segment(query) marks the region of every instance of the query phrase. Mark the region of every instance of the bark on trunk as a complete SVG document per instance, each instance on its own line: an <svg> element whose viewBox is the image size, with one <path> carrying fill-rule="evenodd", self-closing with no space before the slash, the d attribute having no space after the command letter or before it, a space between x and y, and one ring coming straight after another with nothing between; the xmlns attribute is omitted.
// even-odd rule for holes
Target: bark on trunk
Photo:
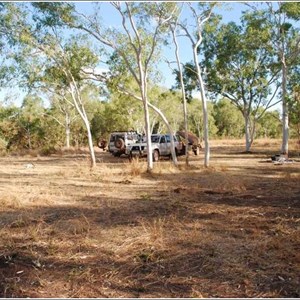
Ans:
<svg viewBox="0 0 300 300"><path fill-rule="evenodd" d="M72 76L73 81L73 85L71 82L70 86L70 90L75 107L83 121L85 125L87 132L89 150L90 154L91 168L94 168L96 165L96 159L93 144L92 138L89 121L81 99L80 92L77 88L76 84Z"/></svg>
<svg viewBox="0 0 300 300"><path fill-rule="evenodd" d="M66 146L69 150L70 146L70 131L71 133L70 126L70 118L68 114L66 114L66 122L65 126L66 140Z"/></svg>
<svg viewBox="0 0 300 300"><path fill-rule="evenodd" d="M85 122L86 130L87 128L88 143L90 154L91 164L91 168L94 168L96 165L96 159L94 149L92 137L89 121L86 118Z"/></svg>
<svg viewBox="0 0 300 300"><path fill-rule="evenodd" d="M202 77L197 55L197 48L199 47L194 47L193 52L194 60L197 72L198 81L200 86L200 91L202 104L203 114L203 120L204 124L203 125L204 130L203 134L205 146L205 155L204 166L207 167L209 166L210 155L209 136L208 119L207 102L205 92L204 83Z"/></svg>
<svg viewBox="0 0 300 300"><path fill-rule="evenodd" d="M151 140L150 123L149 112L149 108L147 98L145 99L143 99L144 115L145 123L145 129L147 148L147 171L150 172L152 171L153 167L152 147Z"/></svg>
<svg viewBox="0 0 300 300"><path fill-rule="evenodd" d="M285 60L285 58L283 55L282 60L282 126L283 130L282 134L282 142L281 153L284 154L288 155L288 150L289 130L289 120L288 105L286 99L286 90L287 72L287 68Z"/></svg>
<svg viewBox="0 0 300 300"><path fill-rule="evenodd" d="M245 122L245 136L246 148L246 152L250 152L251 144L252 146L251 130L250 121L248 116L244 116Z"/></svg>
<svg viewBox="0 0 300 300"><path fill-rule="evenodd" d="M176 38L175 29L171 27L172 31L173 39L175 46L175 51L176 59L179 75L181 90L182 94L183 106L184 119L185 137L185 150L186 164L188 167L189 163L189 159L188 144L189 146L188 137L188 120L187 107L187 103L185 95L185 88L183 78L182 66L181 65L179 55L179 48L178 43Z"/></svg>
<svg viewBox="0 0 300 300"><path fill-rule="evenodd" d="M151 133L149 112L149 108L147 94L147 74L143 69L141 53L140 51L137 55L137 58L139 70L139 79L140 90L142 98L144 111L145 126L145 130L147 147L147 171L150 172L152 171L153 167L152 147L151 140Z"/></svg>

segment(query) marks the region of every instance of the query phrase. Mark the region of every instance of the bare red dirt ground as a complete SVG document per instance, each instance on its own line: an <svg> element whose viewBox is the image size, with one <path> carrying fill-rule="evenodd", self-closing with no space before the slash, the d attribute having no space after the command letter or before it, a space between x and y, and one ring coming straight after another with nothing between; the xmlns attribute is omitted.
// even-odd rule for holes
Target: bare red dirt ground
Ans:
<svg viewBox="0 0 300 300"><path fill-rule="evenodd" d="M300 159L298 146L294 144L291 153L292 162L279 165L272 163L270 158L279 148L278 141L265 141L254 144L252 153L244 154L242 142L213 142L211 150L211 165L207 170L203 166L203 153L198 157L191 155L190 167L186 167L183 157L179 158L179 169L174 168L168 160L163 160L156 164L152 175L145 172L145 161L134 161L130 163L126 157L114 158L108 153L97 150L97 168L89 171L87 153L66 153L49 157L31 156L9 156L0 158L0 297L66 298L73 297L109 298L130 297L136 298L195 297L300 297Z"/></svg>

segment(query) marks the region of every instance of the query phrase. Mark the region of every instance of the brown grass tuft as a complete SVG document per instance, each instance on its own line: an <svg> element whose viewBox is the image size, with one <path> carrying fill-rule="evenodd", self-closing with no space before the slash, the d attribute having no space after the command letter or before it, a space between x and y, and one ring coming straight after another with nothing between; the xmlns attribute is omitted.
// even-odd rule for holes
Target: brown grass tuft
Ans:
<svg viewBox="0 0 300 300"><path fill-rule="evenodd" d="M175 174L180 172L179 168L175 166L174 166L173 162L169 161L160 161L156 163L154 163L153 174Z"/></svg>
<svg viewBox="0 0 300 300"><path fill-rule="evenodd" d="M1 196L0 197L0 205L2 208L17 209L22 207L22 203L20 199L15 195L8 193L9 194L5 194Z"/></svg>

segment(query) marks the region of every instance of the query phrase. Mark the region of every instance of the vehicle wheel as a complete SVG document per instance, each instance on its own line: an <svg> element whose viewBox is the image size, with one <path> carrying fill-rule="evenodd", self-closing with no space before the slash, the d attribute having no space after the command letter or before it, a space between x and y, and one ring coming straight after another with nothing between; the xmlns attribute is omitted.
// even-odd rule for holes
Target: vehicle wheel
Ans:
<svg viewBox="0 0 300 300"><path fill-rule="evenodd" d="M105 150L105 149L107 146L107 141L102 139L99 139L97 144L99 148Z"/></svg>
<svg viewBox="0 0 300 300"><path fill-rule="evenodd" d="M153 160L154 162L158 162L159 158L159 151L158 150L154 150L153 155Z"/></svg>
<svg viewBox="0 0 300 300"><path fill-rule="evenodd" d="M118 138L115 142L116 143L114 143L116 148L121 149L123 149L125 145L125 143L123 139L122 138Z"/></svg>

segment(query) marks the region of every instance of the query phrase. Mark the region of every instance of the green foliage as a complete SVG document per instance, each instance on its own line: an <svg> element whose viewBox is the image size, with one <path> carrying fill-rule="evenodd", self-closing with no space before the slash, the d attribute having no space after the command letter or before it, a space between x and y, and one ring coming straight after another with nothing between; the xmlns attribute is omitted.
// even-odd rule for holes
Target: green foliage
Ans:
<svg viewBox="0 0 300 300"><path fill-rule="evenodd" d="M65 146L65 128L58 123L53 117L58 118L60 117L61 112L52 107L45 109L42 126L43 126L45 134L44 135L43 145L42 145L44 149L51 148L59 148Z"/></svg>
<svg viewBox="0 0 300 300"><path fill-rule="evenodd" d="M19 110L17 107L13 106L6 107L2 106L0 106L0 136L2 147L5 148L9 146L9 143L12 138L18 134L18 126L16 121L19 114Z"/></svg>
<svg viewBox="0 0 300 300"><path fill-rule="evenodd" d="M289 112L289 120L291 131L291 136L294 137L298 137L299 141L300 139L300 83L299 85L300 79L300 59L299 55L298 55L295 62L289 69L289 79L287 87L288 93L287 100Z"/></svg>
<svg viewBox="0 0 300 300"><path fill-rule="evenodd" d="M32 149L39 148L43 144L45 132L45 128L43 128L43 114L44 108L43 108L41 99L34 95L28 95L24 100L21 108L17 108L13 106L5 107L1 107L0 120L0 126L1 138L5 141L7 149L16 148L23 148Z"/></svg>
<svg viewBox="0 0 300 300"><path fill-rule="evenodd" d="M49 27L58 26L66 26L66 24L71 24L77 20L73 13L74 9L74 4L70 3L56 2L31 2L32 6L37 9L37 14L34 15L34 20L38 23L38 27L43 26L51 26Z"/></svg>
<svg viewBox="0 0 300 300"><path fill-rule="evenodd" d="M82 70L90 68L94 68L97 64L99 59L97 55L94 54L88 42L81 35L76 37L80 42L80 43L75 40L75 38L66 41L64 48L62 49L63 53L58 50L57 54L61 55L60 59L55 58L53 62L48 64L47 68L44 70L44 74L40 78L40 80L47 84L54 83L60 88L65 88L69 86L73 79L78 83L83 82L85 77ZM53 60L53 56L49 58Z"/></svg>
<svg viewBox="0 0 300 300"><path fill-rule="evenodd" d="M286 13L288 17L295 20L299 20L300 18L300 3L298 2L287 2L282 4L280 8L280 12L282 12Z"/></svg>
<svg viewBox="0 0 300 300"><path fill-rule="evenodd" d="M129 129L141 131L143 127L141 124L143 124L143 120L142 109L141 103L136 100L124 95L116 93L109 102L102 102L94 116L91 121L91 128L94 139L98 139L99 137L108 138L110 132L115 131L129 130Z"/></svg>
<svg viewBox="0 0 300 300"><path fill-rule="evenodd" d="M163 2L127 2L128 8L130 9L131 13L135 18L136 23L139 31L143 31L147 34L153 34L153 30L157 27L157 25L162 23L163 20L168 18L173 11L174 14L178 13L178 8L176 3L172 2L167 2L161 1ZM159 28L160 32L166 33L168 30L168 24L164 24L166 25ZM126 9L124 14L128 14L128 9Z"/></svg>
<svg viewBox="0 0 300 300"><path fill-rule="evenodd" d="M245 15L241 26L232 23L221 25L217 31L213 34L208 36L205 43L205 59L203 63L206 65L208 72L207 80L208 84L208 88L211 92L228 97L243 109L248 108L251 102L258 103L262 99L266 99L271 92L269 80L271 75L270 68L273 62L272 48L270 42L270 32L263 21L260 17L249 13Z"/></svg>
<svg viewBox="0 0 300 300"><path fill-rule="evenodd" d="M256 137L261 138L279 138L282 130L279 113L278 111L268 111L258 120L256 128Z"/></svg>
<svg viewBox="0 0 300 300"><path fill-rule="evenodd" d="M25 147L31 149L38 148L41 144L44 137L45 132L42 127L43 118L42 118L44 110L42 100L35 95L28 95L24 100L21 108L21 112L18 119L18 123L19 125L25 141Z"/></svg>
<svg viewBox="0 0 300 300"><path fill-rule="evenodd" d="M149 90L149 96L150 102L161 110L167 119L171 127L174 131L178 130L180 125L183 123L183 106L181 97L180 93L168 90L168 89L157 86L152 86ZM168 132L168 129L164 123L160 118L154 111L150 111L150 121L154 130L152 130L152 133L160 133L164 132L164 133Z"/></svg>
<svg viewBox="0 0 300 300"><path fill-rule="evenodd" d="M300 84L293 86L293 90L292 97L288 99L289 111L289 117L291 129L292 129L291 134L292 137L297 137L300 141Z"/></svg>
<svg viewBox="0 0 300 300"><path fill-rule="evenodd" d="M213 115L215 120L215 124L218 129L217 135L223 137L241 138L244 133L244 120L242 115L240 111L227 99L222 99L215 104L214 103L214 108Z"/></svg>
<svg viewBox="0 0 300 300"><path fill-rule="evenodd" d="M17 75L17 69L13 63L13 59L14 54L11 48L9 36L7 33L11 25L12 16L9 12L8 8L12 5L8 3L2 3L2 5L0 8L0 90L5 87L15 85L14 79Z"/></svg>

